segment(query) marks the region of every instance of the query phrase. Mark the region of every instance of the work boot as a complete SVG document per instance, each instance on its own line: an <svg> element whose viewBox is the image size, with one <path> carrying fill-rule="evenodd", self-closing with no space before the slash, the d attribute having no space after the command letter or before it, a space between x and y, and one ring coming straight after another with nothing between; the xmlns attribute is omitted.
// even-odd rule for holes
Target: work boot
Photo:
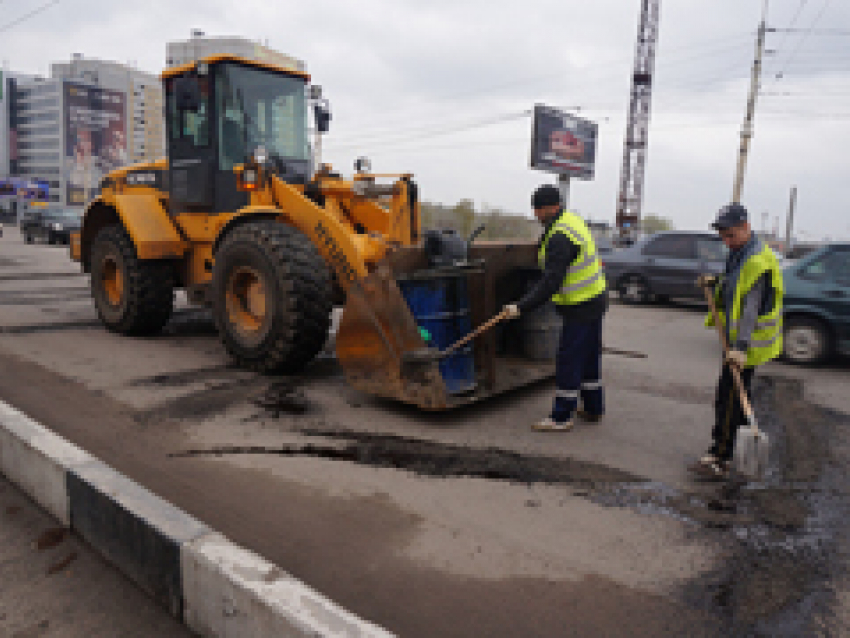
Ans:
<svg viewBox="0 0 850 638"><path fill-rule="evenodd" d="M547 417L531 425L534 431L547 431L551 432L558 431L568 431L572 429L573 425L573 420L572 418L566 421L560 422L555 421L551 417Z"/></svg>
<svg viewBox="0 0 850 638"><path fill-rule="evenodd" d="M706 480L726 480L729 476L730 464L711 453L708 453L688 467L689 471L696 475L700 478Z"/></svg>
<svg viewBox="0 0 850 638"><path fill-rule="evenodd" d="M579 408L576 413L578 418L583 421L590 423L595 423L600 421L604 415L602 414L595 414L587 412L584 408Z"/></svg>

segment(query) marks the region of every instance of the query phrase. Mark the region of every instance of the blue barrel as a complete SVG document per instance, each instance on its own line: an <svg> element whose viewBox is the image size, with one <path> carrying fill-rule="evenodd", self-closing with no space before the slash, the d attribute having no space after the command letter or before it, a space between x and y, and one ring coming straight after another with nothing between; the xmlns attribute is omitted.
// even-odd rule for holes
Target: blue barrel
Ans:
<svg viewBox="0 0 850 638"><path fill-rule="evenodd" d="M468 334L471 330L467 281L465 274L447 274L442 272L431 275L420 273L415 277L398 280L398 284L418 326L427 330L431 336L430 346L443 350ZM472 391L476 386L473 347L471 342L438 363L448 393L454 395Z"/></svg>

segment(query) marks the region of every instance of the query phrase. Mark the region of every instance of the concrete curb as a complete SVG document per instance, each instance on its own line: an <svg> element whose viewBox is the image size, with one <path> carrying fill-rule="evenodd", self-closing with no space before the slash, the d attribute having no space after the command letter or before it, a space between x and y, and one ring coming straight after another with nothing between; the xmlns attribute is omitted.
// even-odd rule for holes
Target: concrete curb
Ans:
<svg viewBox="0 0 850 638"><path fill-rule="evenodd" d="M254 638L288 636L367 638L389 638L392 634L355 616L261 557L228 541L226 538L0 400L0 471L61 523L71 528L174 616L200 635Z"/></svg>

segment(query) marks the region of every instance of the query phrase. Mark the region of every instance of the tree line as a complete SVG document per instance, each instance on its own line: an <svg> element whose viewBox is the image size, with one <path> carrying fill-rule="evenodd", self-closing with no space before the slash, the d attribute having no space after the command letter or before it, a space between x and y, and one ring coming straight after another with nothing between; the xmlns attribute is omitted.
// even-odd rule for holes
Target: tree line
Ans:
<svg viewBox="0 0 850 638"><path fill-rule="evenodd" d="M542 228L535 219L484 204L478 211L472 199L462 199L453 206L425 201L421 203L421 220L423 229L452 229L462 236L468 237L480 224L486 227L478 238L494 240L521 239L535 240L539 238ZM674 228L672 221L667 218L652 214L648 214L641 219L641 228L644 233L649 234Z"/></svg>

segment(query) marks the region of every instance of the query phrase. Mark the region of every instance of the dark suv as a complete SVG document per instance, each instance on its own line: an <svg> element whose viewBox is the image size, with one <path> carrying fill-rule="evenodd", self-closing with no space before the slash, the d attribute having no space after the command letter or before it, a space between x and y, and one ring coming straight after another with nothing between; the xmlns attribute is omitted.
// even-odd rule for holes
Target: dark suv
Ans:
<svg viewBox="0 0 850 638"><path fill-rule="evenodd" d="M50 207L32 208L23 214L20 224L21 232L26 243L32 243L37 239L51 244L60 243L69 243L71 232L79 230L81 226L81 209L48 206Z"/></svg>
<svg viewBox="0 0 850 638"><path fill-rule="evenodd" d="M645 303L654 299L662 299L670 297L702 297L702 292L694 283L700 274L718 274L723 273L727 249L717 234L705 232L670 231L654 234L628 247L601 256L609 286L618 292L621 299L628 303Z"/></svg>
<svg viewBox="0 0 850 638"><path fill-rule="evenodd" d="M814 364L824 360L834 354L850 355L850 243L837 243L824 246L800 260L786 267L784 271L784 281L786 290L784 304L784 355L788 361L801 364Z"/></svg>

